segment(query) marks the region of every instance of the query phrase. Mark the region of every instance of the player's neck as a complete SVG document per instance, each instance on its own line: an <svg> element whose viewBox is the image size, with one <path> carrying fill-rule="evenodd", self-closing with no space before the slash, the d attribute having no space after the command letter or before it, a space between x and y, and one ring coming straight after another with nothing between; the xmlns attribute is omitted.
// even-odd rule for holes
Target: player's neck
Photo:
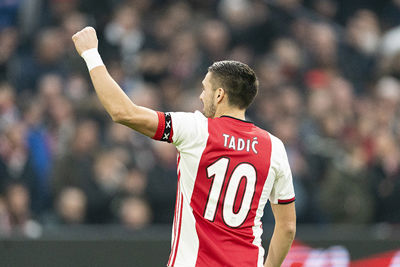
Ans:
<svg viewBox="0 0 400 267"><path fill-rule="evenodd" d="M214 117L228 116L242 120L245 120L245 110L233 108L220 108L222 109L217 109L217 110Z"/></svg>

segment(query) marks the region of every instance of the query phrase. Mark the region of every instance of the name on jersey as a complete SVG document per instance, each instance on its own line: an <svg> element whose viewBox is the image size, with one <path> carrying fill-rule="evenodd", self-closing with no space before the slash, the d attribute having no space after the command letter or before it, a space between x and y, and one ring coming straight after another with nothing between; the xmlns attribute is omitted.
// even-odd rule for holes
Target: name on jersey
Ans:
<svg viewBox="0 0 400 267"><path fill-rule="evenodd" d="M256 145L258 144L257 136L252 139L246 139L240 138L226 134L222 134L224 138L224 147L237 151L241 151L245 150L249 153L251 149L256 155L258 153L256 149Z"/></svg>

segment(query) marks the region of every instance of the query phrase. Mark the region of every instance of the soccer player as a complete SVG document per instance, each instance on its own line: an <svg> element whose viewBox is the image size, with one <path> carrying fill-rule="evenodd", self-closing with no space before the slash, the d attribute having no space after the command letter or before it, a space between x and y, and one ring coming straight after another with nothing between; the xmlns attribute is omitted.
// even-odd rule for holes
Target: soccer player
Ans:
<svg viewBox="0 0 400 267"><path fill-rule="evenodd" d="M102 104L113 120L154 139L173 143L178 151L178 182L175 213L172 233L171 250L168 266L193 266L204 267L231 266L246 267L263 266L264 250L261 244L262 225L261 220L265 204L270 200L275 220L275 227L264 266L273 267L281 265L293 241L296 227L296 219L294 202L295 198L290 168L283 143L276 137L245 120L245 112L257 93L258 81L252 69L242 63L234 61L224 61L213 63L202 82L203 88L200 98L204 105L203 114L197 111L193 113L174 112L166 113L154 111L134 104L111 77L105 67L97 50L98 42L95 30L91 27L87 27L72 36L77 51L83 58L87 64L94 87Z"/></svg>

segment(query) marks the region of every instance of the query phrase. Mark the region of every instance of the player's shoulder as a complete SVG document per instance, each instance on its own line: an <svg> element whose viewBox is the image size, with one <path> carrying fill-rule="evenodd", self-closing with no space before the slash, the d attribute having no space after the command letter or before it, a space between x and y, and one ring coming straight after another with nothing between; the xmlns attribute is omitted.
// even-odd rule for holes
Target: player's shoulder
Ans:
<svg viewBox="0 0 400 267"><path fill-rule="evenodd" d="M205 121L208 119L204 116L204 114L197 110L193 112L170 112L171 116L176 119L190 120L194 120Z"/></svg>
<svg viewBox="0 0 400 267"><path fill-rule="evenodd" d="M268 132L268 134L269 134L272 146L272 149L275 153L280 154L285 153L285 148L284 144L281 139L274 135Z"/></svg>
<svg viewBox="0 0 400 267"><path fill-rule="evenodd" d="M271 141L272 142L276 144L277 145L283 146L284 145L281 139L274 135L269 132L267 132L270 137Z"/></svg>
<svg viewBox="0 0 400 267"><path fill-rule="evenodd" d="M190 147L195 147L195 144L203 144L207 137L208 136L207 131L208 128L207 119L201 112L197 111L193 112L170 112L172 120L172 129L173 133L172 138L173 143L174 143L180 152Z"/></svg>

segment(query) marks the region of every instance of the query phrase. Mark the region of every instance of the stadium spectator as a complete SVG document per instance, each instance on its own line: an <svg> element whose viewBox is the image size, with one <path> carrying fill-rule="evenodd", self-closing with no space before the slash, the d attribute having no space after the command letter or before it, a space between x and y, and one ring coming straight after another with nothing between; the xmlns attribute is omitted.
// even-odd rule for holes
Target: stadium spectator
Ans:
<svg viewBox="0 0 400 267"><path fill-rule="evenodd" d="M22 236L27 236L32 238L40 236L41 230L40 226L32 217L30 209L30 196L29 192L27 188L23 183L17 182L12 182L7 186L5 194L5 200L9 214L9 219L10 225L14 234L18 234Z"/></svg>
<svg viewBox="0 0 400 267"><path fill-rule="evenodd" d="M42 221L43 219L45 226L70 225L82 224L86 222L87 202L86 196L84 192L80 189L75 187L65 187L60 193L57 198L55 202L55 212L43 217Z"/></svg>
<svg viewBox="0 0 400 267"><path fill-rule="evenodd" d="M120 222L129 229L138 230L136 229L141 229L149 225L152 219L152 216L150 208L146 201L140 198L130 196L132 197L127 197L123 199L120 207L119 214Z"/></svg>
<svg viewBox="0 0 400 267"><path fill-rule="evenodd" d="M10 220L10 216L4 197L0 198L0 236L7 236L11 234L12 233L12 229Z"/></svg>
<svg viewBox="0 0 400 267"><path fill-rule="evenodd" d="M11 62L15 61L15 57L18 44L18 40L19 36L17 28L13 27L6 28L0 28L0 80L11 79L10 72L13 67Z"/></svg>
<svg viewBox="0 0 400 267"><path fill-rule="evenodd" d="M65 49L63 44L62 33L60 28L53 27L55 28L48 28L40 32L37 38L34 51L23 54L20 56L13 70L14 81L19 92L28 91L26 93L35 94L39 79L44 75L51 73L55 73L61 75L65 73L65 62L63 57L65 53Z"/></svg>
<svg viewBox="0 0 400 267"><path fill-rule="evenodd" d="M87 192L87 190L92 190L94 178L93 177L93 169L98 141L98 126L93 120L87 120L80 122L77 126L75 134L71 145L70 143L68 152L60 157L54 165L54 172L52 175L52 183L53 193L56 197L61 192L64 187L69 186L75 186Z"/></svg>
<svg viewBox="0 0 400 267"><path fill-rule="evenodd" d="M158 211L154 213L154 223L169 223L174 213L174 204L176 197L176 187L170 186L176 184L177 179L175 163L176 161L176 153L175 148L163 143L156 143L153 145L156 156L154 161L158 162L149 170L148 175L147 195L149 203L153 210Z"/></svg>

